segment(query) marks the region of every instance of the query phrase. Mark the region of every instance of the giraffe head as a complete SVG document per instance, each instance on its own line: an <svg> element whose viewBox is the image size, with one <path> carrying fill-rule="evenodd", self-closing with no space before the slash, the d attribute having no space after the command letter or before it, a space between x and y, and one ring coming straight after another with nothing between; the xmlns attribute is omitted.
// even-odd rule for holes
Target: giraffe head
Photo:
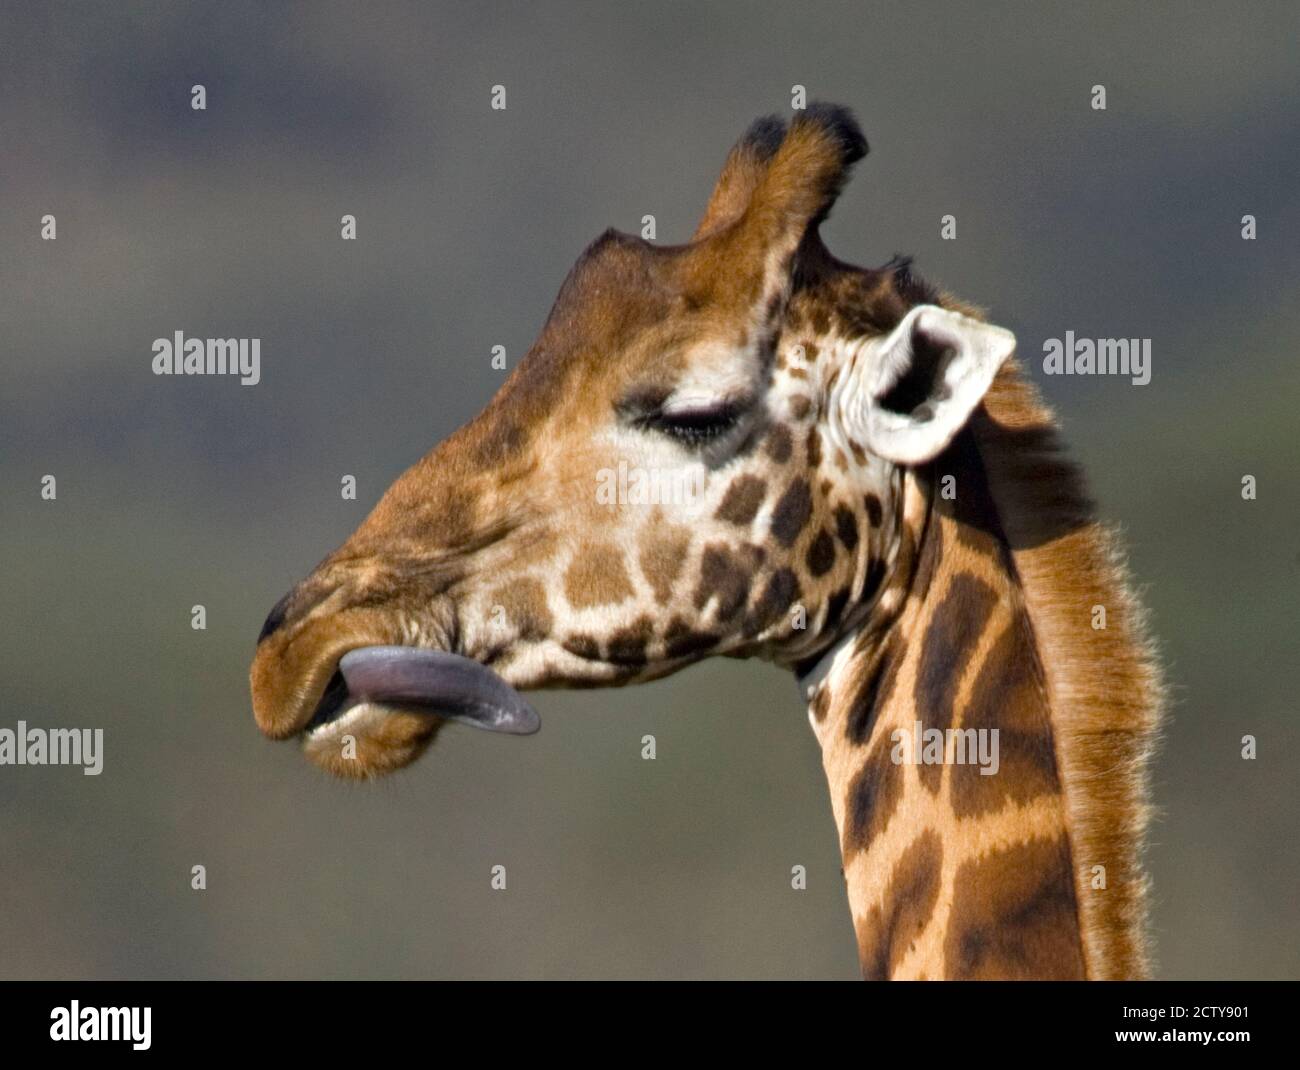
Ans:
<svg viewBox="0 0 1300 1070"><path fill-rule="evenodd" d="M400 476L353 535L278 603L264 625L250 675L256 721L271 737L303 736L310 759L343 776L369 776L408 764L426 748L448 716L507 731L532 731L537 719L517 690L626 684L666 675L709 655L760 656L794 668L809 662L878 609L880 590L899 553L902 471L936 456L963 426L1013 347L1010 334L946 306L898 261L876 271L851 267L826 252L817 230L867 144L847 110L814 104L787 123L758 120L731 151L692 242L666 248L609 230L586 249L568 276L537 341L484 411Z"/></svg>

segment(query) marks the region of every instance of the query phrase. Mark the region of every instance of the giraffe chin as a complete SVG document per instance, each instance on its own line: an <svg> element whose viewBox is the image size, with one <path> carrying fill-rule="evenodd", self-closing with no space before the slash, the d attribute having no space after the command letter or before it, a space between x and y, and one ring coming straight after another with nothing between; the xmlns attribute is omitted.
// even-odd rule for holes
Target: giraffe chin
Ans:
<svg viewBox="0 0 1300 1070"><path fill-rule="evenodd" d="M532 734L540 728L540 717L524 698L487 667L470 659L442 651L402 646L378 646L356 649L344 655L303 735L305 754L315 764L343 778L366 779L399 769L418 759L448 720L483 729L511 734Z"/></svg>
<svg viewBox="0 0 1300 1070"><path fill-rule="evenodd" d="M377 703L364 702L353 705L338 719L305 731L302 737L304 754L311 763L340 778L358 780L373 779L411 764L429 748L445 722L442 718L423 712L396 709Z"/></svg>

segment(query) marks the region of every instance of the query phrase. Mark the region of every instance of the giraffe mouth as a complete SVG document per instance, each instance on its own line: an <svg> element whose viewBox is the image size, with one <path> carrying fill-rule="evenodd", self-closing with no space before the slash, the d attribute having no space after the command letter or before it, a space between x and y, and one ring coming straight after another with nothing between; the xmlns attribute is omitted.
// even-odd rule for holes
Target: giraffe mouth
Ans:
<svg viewBox="0 0 1300 1070"><path fill-rule="evenodd" d="M493 671L475 660L440 650L402 646L368 646L345 653L303 731L310 738L333 732L362 706L464 723L488 731L522 735L533 734L540 729L540 716L522 696Z"/></svg>

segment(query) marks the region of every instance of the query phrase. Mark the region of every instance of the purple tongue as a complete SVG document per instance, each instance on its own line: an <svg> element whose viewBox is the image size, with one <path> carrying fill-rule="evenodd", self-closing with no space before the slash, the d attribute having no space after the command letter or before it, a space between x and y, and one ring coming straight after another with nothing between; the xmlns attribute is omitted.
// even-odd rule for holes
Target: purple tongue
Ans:
<svg viewBox="0 0 1300 1070"><path fill-rule="evenodd" d="M340 670L354 699L389 704L426 706L433 714L488 730L513 734L534 734L540 727L540 717L522 696L491 670L472 659L441 651L403 646L373 646L350 651L340 660Z"/></svg>

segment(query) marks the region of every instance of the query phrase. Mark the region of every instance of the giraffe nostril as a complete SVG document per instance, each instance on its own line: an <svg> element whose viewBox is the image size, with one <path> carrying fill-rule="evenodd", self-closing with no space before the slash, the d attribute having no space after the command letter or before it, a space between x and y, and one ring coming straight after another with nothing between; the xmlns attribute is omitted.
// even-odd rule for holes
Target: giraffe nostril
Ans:
<svg viewBox="0 0 1300 1070"><path fill-rule="evenodd" d="M286 619L288 606L295 591L291 590L287 593L277 602L268 615L257 638L259 644L280 629Z"/></svg>
<svg viewBox="0 0 1300 1070"><path fill-rule="evenodd" d="M286 624L301 621L328 598L339 590L338 584L330 579L324 578L318 573L313 574L294 586L275 604L266 618L258 638L259 645L268 638L284 628Z"/></svg>

